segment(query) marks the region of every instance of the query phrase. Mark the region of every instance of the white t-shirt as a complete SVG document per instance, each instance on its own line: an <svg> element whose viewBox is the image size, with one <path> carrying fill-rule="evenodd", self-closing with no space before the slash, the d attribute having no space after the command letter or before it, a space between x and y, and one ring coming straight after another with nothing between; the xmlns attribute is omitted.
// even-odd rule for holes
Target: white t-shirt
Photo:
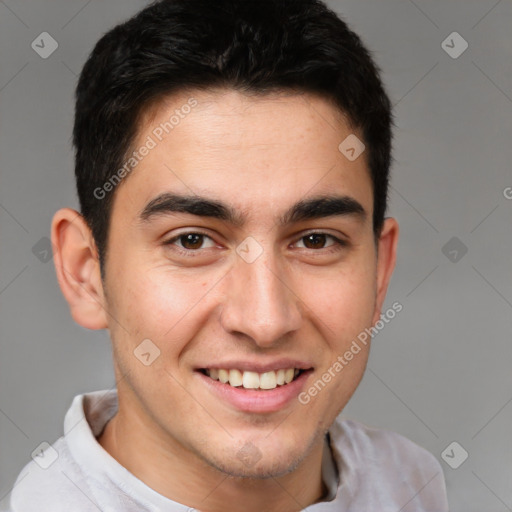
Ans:
<svg viewBox="0 0 512 512"><path fill-rule="evenodd" d="M95 440L117 409L117 394L115 390L104 390L76 396L65 417L64 426L65 435L37 455L22 470L11 493L9 512L189 512L194 509L171 500L156 492L123 467ZM322 476L328 490L327 497L322 501L309 506L304 510L312 512L447 512L448 508L444 478L440 464L429 452L396 433L372 428L353 421L338 418L330 429L326 441L322 466Z"/></svg>

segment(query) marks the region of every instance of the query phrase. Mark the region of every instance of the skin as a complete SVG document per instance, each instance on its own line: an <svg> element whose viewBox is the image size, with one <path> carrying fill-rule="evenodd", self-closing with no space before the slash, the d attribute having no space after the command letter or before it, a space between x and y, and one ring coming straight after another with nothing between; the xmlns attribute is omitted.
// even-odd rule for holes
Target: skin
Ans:
<svg viewBox="0 0 512 512"><path fill-rule="evenodd" d="M351 163L338 149L338 144L355 131L330 103L312 95L275 94L255 97L228 90L182 92L159 102L142 117L134 148L141 146L153 129L193 96L199 104L143 159L115 190L103 283L94 241L84 219L68 207L58 211L52 222L52 236L58 280L76 322L90 329L108 329L112 340L120 409L98 439L103 448L142 481L162 495L200 510L297 511L320 499L325 491L321 477L322 437L356 390L366 367L369 347L364 348L305 406L295 399L278 411L267 413L244 413L211 392L195 369L230 360L266 362L288 357L307 361L313 368L304 386L305 391L347 350L358 334L378 321L395 260L399 225L388 217L376 242L372 226L373 194L365 153ZM155 216L147 223L138 217L148 202L163 192L197 194L220 200L246 215L244 226L233 226L222 220L182 213ZM338 215L281 226L278 219L291 205L303 199L331 193L350 197L362 204L367 216ZM134 356L134 349L148 337L160 349L160 356L147 367ZM246 263L235 250L250 235L258 242L264 252L253 263ZM163 243L181 234L198 231L209 235L191 249L182 238L167 246ZM255 464L245 465L237 454L248 441L261 457ZM339 246L328 236L313 244L303 237L311 230L344 239L346 246ZM178 250L194 252L195 257L180 255Z"/></svg>

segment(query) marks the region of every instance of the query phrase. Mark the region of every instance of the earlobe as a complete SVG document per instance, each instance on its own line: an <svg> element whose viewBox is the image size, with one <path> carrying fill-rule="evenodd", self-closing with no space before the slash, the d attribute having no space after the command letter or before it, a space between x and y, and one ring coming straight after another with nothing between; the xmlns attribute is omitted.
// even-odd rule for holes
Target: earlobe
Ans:
<svg viewBox="0 0 512 512"><path fill-rule="evenodd" d="M54 263L60 288L70 307L72 317L79 325L91 329L102 329L107 328L107 316L99 263L96 246L91 232L83 217L76 211L68 208L64 208L56 212L52 220L51 237L54 250Z"/></svg>
<svg viewBox="0 0 512 512"><path fill-rule="evenodd" d="M399 227L397 221L393 218L386 218L378 241L377 272L376 301L376 305L374 313L373 325L379 320L383 303L385 299L388 287L396 262L396 253L399 235Z"/></svg>

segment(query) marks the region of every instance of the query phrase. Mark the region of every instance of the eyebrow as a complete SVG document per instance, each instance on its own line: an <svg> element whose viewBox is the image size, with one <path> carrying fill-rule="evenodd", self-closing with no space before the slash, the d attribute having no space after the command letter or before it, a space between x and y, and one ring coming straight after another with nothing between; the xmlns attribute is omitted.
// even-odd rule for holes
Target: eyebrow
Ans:
<svg viewBox="0 0 512 512"><path fill-rule="evenodd" d="M229 223L237 227L241 227L246 223L247 214L236 210L221 201L197 195L183 195L167 193L163 193L148 202L138 217L143 223L150 222L153 218L165 215L171 215L175 213L184 213L202 217L215 218ZM366 210L359 202L350 196L330 195L325 195L301 200L290 207L279 219L280 225L288 225L302 221L334 216L354 216L361 221L365 220L367 216Z"/></svg>

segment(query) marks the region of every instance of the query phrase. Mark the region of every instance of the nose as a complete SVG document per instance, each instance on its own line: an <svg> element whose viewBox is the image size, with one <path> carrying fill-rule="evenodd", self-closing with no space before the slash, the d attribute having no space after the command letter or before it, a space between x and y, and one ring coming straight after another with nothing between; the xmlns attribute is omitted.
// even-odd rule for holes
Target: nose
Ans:
<svg viewBox="0 0 512 512"><path fill-rule="evenodd" d="M249 338L258 346L267 348L277 344L288 334L299 329L302 319L301 300L294 291L292 281L274 259L264 254L250 264L239 257L228 275L225 283L227 291L221 315L221 323L224 329L231 334L242 334Z"/></svg>

